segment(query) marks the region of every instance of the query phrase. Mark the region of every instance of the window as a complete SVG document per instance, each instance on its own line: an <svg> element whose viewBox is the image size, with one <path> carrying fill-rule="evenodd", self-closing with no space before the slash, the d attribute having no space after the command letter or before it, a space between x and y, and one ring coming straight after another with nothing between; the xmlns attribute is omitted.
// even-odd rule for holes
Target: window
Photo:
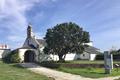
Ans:
<svg viewBox="0 0 120 80"><path fill-rule="evenodd" d="M85 55L86 54L83 54L83 58Z"/></svg>
<svg viewBox="0 0 120 80"><path fill-rule="evenodd" d="M29 46L29 39L27 43L28 43Z"/></svg>

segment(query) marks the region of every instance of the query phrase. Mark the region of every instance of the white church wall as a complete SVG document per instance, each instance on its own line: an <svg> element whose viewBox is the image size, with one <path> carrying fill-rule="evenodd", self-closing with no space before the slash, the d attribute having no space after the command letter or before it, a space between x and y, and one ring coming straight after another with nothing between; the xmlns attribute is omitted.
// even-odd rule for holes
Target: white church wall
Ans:
<svg viewBox="0 0 120 80"><path fill-rule="evenodd" d="M66 56L65 60L75 60L79 58L81 56L78 54L73 53L69 54L66 54Z"/></svg>
<svg viewBox="0 0 120 80"><path fill-rule="evenodd" d="M0 59L4 58L7 54L10 54L8 53L12 50L8 49L0 49Z"/></svg>
<svg viewBox="0 0 120 80"><path fill-rule="evenodd" d="M83 59L88 60L90 59L90 54L88 53L79 54L73 53L69 53L71 54L66 54L65 60L67 61L68 60L77 60L82 59L85 60ZM51 54L50 56L52 60L56 61L60 60L59 59L58 55L55 55Z"/></svg>
<svg viewBox="0 0 120 80"><path fill-rule="evenodd" d="M49 54L51 55L49 55L41 53L43 54L41 54L40 55L38 50L30 49L19 49L19 55L21 59L21 63L22 62L24 61L24 57L25 53L27 50L31 50L35 52L35 60L38 62L47 61L51 60L58 61L59 59L58 55ZM96 55L97 54L90 54L85 52L82 54L78 54L74 53L66 54L65 60L67 61L68 60L77 60L81 59L84 60L94 60Z"/></svg>
<svg viewBox="0 0 120 80"><path fill-rule="evenodd" d="M18 52L22 63L24 60L24 56L25 52L29 49L19 49Z"/></svg>
<svg viewBox="0 0 120 80"><path fill-rule="evenodd" d="M39 51L38 50L34 50L35 54L35 61L39 62Z"/></svg>
<svg viewBox="0 0 120 80"><path fill-rule="evenodd" d="M46 48L44 46L40 48L40 52L41 50L43 53L43 49Z"/></svg>
<svg viewBox="0 0 120 80"><path fill-rule="evenodd" d="M49 54L51 55L49 55L41 53L40 55L38 50L30 49L19 49L19 55L21 59L21 63L22 62L24 61L24 57L25 53L27 50L31 50L35 52L35 61L39 62L52 60L56 61L60 60L59 59L58 55ZM80 60L78 59L87 60L94 60L96 55L97 54L90 54L85 52L82 54L78 54L74 53L66 54L65 60L67 61L68 60Z"/></svg>
<svg viewBox="0 0 120 80"><path fill-rule="evenodd" d="M45 54L39 54L37 61L40 62L45 61L49 61L54 60L49 56L51 55Z"/></svg>
<svg viewBox="0 0 120 80"><path fill-rule="evenodd" d="M95 60L96 56L96 54L90 54L90 59L91 61Z"/></svg>
<svg viewBox="0 0 120 80"><path fill-rule="evenodd" d="M56 55L50 54L51 59L55 61L58 61L59 59L58 55Z"/></svg>
<svg viewBox="0 0 120 80"><path fill-rule="evenodd" d="M24 62L24 56L26 51L30 50L35 52L35 61L39 61L38 58L39 57L38 54L39 52L37 50L33 49L19 49L18 52L21 59L21 62Z"/></svg>
<svg viewBox="0 0 120 80"><path fill-rule="evenodd" d="M90 54L86 52L85 52L80 55L80 59L87 60L91 59L90 58Z"/></svg>
<svg viewBox="0 0 120 80"><path fill-rule="evenodd" d="M93 46L93 42L88 42L90 43L83 43L83 45L86 45Z"/></svg>

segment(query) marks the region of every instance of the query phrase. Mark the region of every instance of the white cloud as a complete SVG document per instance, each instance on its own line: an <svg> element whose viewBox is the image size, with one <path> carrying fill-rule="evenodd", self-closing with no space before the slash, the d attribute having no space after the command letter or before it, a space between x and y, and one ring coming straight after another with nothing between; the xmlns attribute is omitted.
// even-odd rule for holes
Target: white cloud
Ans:
<svg viewBox="0 0 120 80"><path fill-rule="evenodd" d="M35 35L36 38L39 39L43 39L45 37L38 32L36 32Z"/></svg>
<svg viewBox="0 0 120 80"><path fill-rule="evenodd" d="M0 0L0 24L3 26L0 26L0 28L1 28L3 27L8 29L10 31L7 31L8 33L7 37L6 35L5 35L7 38L9 42L8 43L10 43L10 42L13 43L14 46L15 44L19 46L19 45L15 43L17 42L21 42L19 43L23 44L23 40L25 35L26 35L26 30L25 32L28 22L26 16L25 16L27 11L31 10L32 8L33 7L34 7L36 3L39 3L43 1L41 0ZM2 29L0 31L1 33L2 31Z"/></svg>
<svg viewBox="0 0 120 80"><path fill-rule="evenodd" d="M10 36L8 36L8 39L14 42L15 40L15 42L24 41L25 39L25 37L14 35Z"/></svg>
<svg viewBox="0 0 120 80"><path fill-rule="evenodd" d="M119 46L120 42L119 40L120 38L119 32L120 34L120 28L118 27L119 28L115 28L109 29L107 31L107 29L101 32L97 33L96 33L92 35L91 36L94 41L95 46L96 45L100 45L98 46L101 47L102 50L107 50L111 48L113 46L118 47L116 48L120 48Z"/></svg>

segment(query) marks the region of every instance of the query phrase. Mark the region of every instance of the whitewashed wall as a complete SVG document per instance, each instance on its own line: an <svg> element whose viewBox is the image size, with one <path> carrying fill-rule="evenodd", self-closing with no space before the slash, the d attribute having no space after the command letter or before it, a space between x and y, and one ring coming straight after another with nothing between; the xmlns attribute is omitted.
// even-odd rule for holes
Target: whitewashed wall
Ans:
<svg viewBox="0 0 120 80"><path fill-rule="evenodd" d="M21 59L21 62L24 62L24 56L26 51L29 50L36 52L35 53L35 61L38 61L38 51L34 49L19 49L18 52Z"/></svg>
<svg viewBox="0 0 120 80"><path fill-rule="evenodd" d="M19 57L21 58L21 62L25 61L24 60L24 56L25 52L29 49L18 49Z"/></svg>
<svg viewBox="0 0 120 80"><path fill-rule="evenodd" d="M19 50L19 55L21 59L21 63L22 62L24 61L24 57L25 53L27 50L31 50L35 52L35 61L39 62L52 60L56 61L60 60L59 59L58 55L54 55L52 54L48 55L43 53L39 54L38 50L32 49L19 49L18 52ZM96 54L90 54L85 52L82 54L78 54L74 53L66 54L65 60L67 61L68 60L76 60L80 59L85 60L94 60L96 56Z"/></svg>
<svg viewBox="0 0 120 80"><path fill-rule="evenodd" d="M90 54L90 59L91 61L95 60L96 56L96 54Z"/></svg>
<svg viewBox="0 0 120 80"><path fill-rule="evenodd" d="M86 45L93 46L93 42L88 42L90 43L83 43L83 45Z"/></svg>
<svg viewBox="0 0 120 80"><path fill-rule="evenodd" d="M80 59L87 60L91 59L90 58L90 54L86 52L82 53L84 54L80 54Z"/></svg>
<svg viewBox="0 0 120 80"><path fill-rule="evenodd" d="M90 60L90 56L91 54L83 52L85 53L81 54L77 54L73 53L69 54L66 54L65 60L76 60L81 59L86 60ZM51 54L50 56L52 60L56 61L60 60L59 59L58 55L53 55Z"/></svg>

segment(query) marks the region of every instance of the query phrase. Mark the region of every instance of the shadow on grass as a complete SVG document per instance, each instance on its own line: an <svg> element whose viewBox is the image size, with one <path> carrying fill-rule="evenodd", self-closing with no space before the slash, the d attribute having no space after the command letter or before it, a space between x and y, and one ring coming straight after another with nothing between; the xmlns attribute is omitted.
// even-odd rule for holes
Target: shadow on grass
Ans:
<svg viewBox="0 0 120 80"><path fill-rule="evenodd" d="M92 74L100 74L105 75L105 73L101 72L97 73L99 72L89 72Z"/></svg>
<svg viewBox="0 0 120 80"><path fill-rule="evenodd" d="M46 67L55 69L60 67L62 65L60 63L49 61L45 61L43 62L38 64L44 67Z"/></svg>
<svg viewBox="0 0 120 80"><path fill-rule="evenodd" d="M113 80L120 80L120 78L116 79Z"/></svg>
<svg viewBox="0 0 120 80"><path fill-rule="evenodd" d="M19 65L21 64L16 64L18 63L10 65L12 66L12 67L24 69L25 68Z"/></svg>
<svg viewBox="0 0 120 80"><path fill-rule="evenodd" d="M76 75L80 75L84 77L91 78L96 78L94 79L98 78L102 78L110 76L108 75L110 74L106 74L101 72L102 73L94 72L91 72L87 73L81 73Z"/></svg>

